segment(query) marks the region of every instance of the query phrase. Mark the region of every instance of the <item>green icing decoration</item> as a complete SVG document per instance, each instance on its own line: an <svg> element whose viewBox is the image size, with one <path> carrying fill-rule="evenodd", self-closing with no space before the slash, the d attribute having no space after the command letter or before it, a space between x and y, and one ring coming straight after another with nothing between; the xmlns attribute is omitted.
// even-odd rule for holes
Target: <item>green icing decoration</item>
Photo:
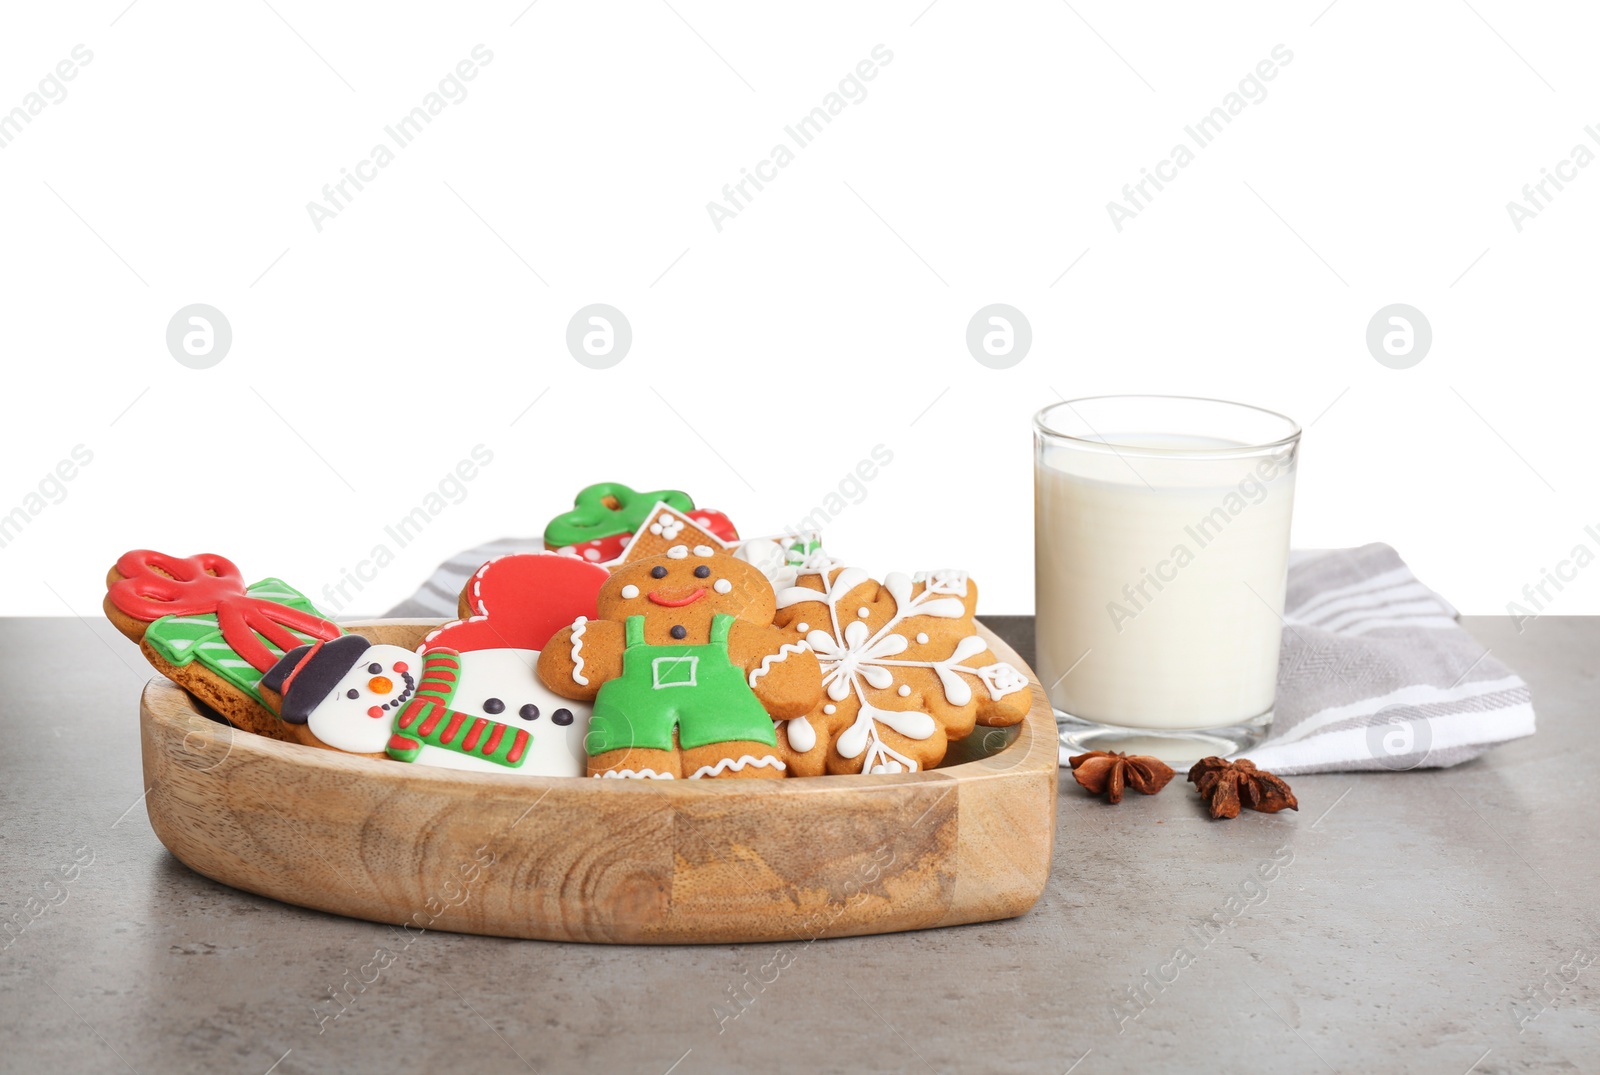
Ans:
<svg viewBox="0 0 1600 1075"><path fill-rule="evenodd" d="M658 501L663 501L676 510L685 513L694 510L694 503L687 493L676 490L638 492L620 483L606 482L587 486L576 495L574 509L557 516L550 521L544 533L544 541L551 546L561 547L626 533L635 532ZM612 508L603 503L606 497L614 498L619 506Z"/></svg>
<svg viewBox="0 0 1600 1075"><path fill-rule="evenodd" d="M164 660L176 666L185 666L196 660L259 703L264 704L258 685L264 674L239 656L225 641L216 614L166 616L151 622L143 636ZM258 599L276 602L305 613L327 619L303 594L281 580L269 577L246 588L247 594ZM304 643L316 642L315 638L293 631ZM277 647L263 638L263 643L276 654L280 652Z"/></svg>
<svg viewBox="0 0 1600 1075"><path fill-rule="evenodd" d="M713 620L708 644L647 645L643 637L644 616L626 618L622 675L603 684L597 695L586 743L590 756L625 747L671 750L673 728L678 730L680 748L688 749L723 742L750 740L776 746L774 723L748 684L745 672L728 658L727 635L736 617L718 613Z"/></svg>

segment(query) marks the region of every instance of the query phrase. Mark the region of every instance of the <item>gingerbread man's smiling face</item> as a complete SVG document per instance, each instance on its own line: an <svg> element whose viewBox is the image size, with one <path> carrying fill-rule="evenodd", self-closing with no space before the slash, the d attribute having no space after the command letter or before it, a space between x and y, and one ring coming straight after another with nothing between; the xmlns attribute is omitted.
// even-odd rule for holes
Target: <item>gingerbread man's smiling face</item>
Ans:
<svg viewBox="0 0 1600 1075"><path fill-rule="evenodd" d="M775 596L769 581L756 566L705 546L674 546L664 555L629 564L612 574L598 597L598 616L619 621L634 615L646 616L646 633L653 642L704 642L709 636L713 616L723 613L764 625L770 623L775 612Z"/></svg>

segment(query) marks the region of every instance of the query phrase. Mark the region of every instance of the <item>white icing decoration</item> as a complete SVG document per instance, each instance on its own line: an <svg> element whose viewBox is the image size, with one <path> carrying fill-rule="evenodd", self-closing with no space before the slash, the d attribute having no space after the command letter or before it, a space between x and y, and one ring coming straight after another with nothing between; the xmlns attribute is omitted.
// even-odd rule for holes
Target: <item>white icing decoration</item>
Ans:
<svg viewBox="0 0 1600 1075"><path fill-rule="evenodd" d="M830 703L824 705L823 712L828 715L834 714L837 710L837 706Z"/></svg>
<svg viewBox="0 0 1600 1075"><path fill-rule="evenodd" d="M802 716L788 721L786 727L788 741L792 749L800 753L806 753L813 749L817 741L817 733L806 718ZM834 707L828 705L827 710L831 711Z"/></svg>
<svg viewBox="0 0 1600 1075"><path fill-rule="evenodd" d="M595 548L586 548L582 554L583 558L591 562L598 561L602 558L599 550Z"/></svg>
<svg viewBox="0 0 1600 1075"><path fill-rule="evenodd" d="M758 679L769 673L772 664L786 660L789 654L807 652L807 645L803 643L783 643L776 653L764 656L759 667L751 672L748 679L749 687L754 688Z"/></svg>
<svg viewBox="0 0 1600 1075"><path fill-rule="evenodd" d="M976 670L976 674L989 690L991 699L997 701L1005 695L1026 689L1029 685L1026 677L1016 668L1005 662L1000 662L995 664L982 667Z"/></svg>
<svg viewBox="0 0 1600 1075"><path fill-rule="evenodd" d="M683 529L685 525L683 521L668 513L663 513L649 526L649 532L654 535L660 536L669 541L674 540Z"/></svg>
<svg viewBox="0 0 1600 1075"><path fill-rule="evenodd" d="M731 591L733 586L730 580L723 578L716 581L713 586L716 593L721 594L725 594Z"/></svg>
<svg viewBox="0 0 1600 1075"><path fill-rule="evenodd" d="M630 600L638 597L640 593L639 588L635 585L629 584L624 586L620 592L622 598Z"/></svg>
<svg viewBox="0 0 1600 1075"><path fill-rule="evenodd" d="M694 555L700 557L710 557L715 554L710 546L702 545L696 545L693 549Z"/></svg>
<svg viewBox="0 0 1600 1075"><path fill-rule="evenodd" d="M929 572L918 572L913 577L914 581L926 583L926 592L951 595L963 598L968 597L968 572L957 569L937 569Z"/></svg>
<svg viewBox="0 0 1600 1075"><path fill-rule="evenodd" d="M880 690L894 687L894 670L903 666L933 670L950 706L964 707L974 700L971 685L963 675L979 679L994 700L1027 684L1019 672L1002 663L977 669L961 663L986 650L986 645L976 633L959 639L950 655L942 660L894 659L909 648L909 640L894 630L908 617L925 615L956 619L967 615L964 602L954 594L967 592L965 572L943 571L915 578L899 572L886 575L881 587L896 601L893 616L875 631L858 618L841 625L839 603L857 587L871 581L866 572L856 568L843 568L830 580L827 570L812 574L821 584L821 590L795 585L778 593L779 609L815 600L829 609L832 630L812 629L804 637L822 665L825 694L835 703L856 695L859 707L856 719L834 744L843 758L863 757L862 772L918 771L914 760L892 749L877 732L878 723L912 739L929 739L938 727L928 712L881 709L867 701L865 685ZM927 632L916 633L918 644L930 642ZM910 685L900 685L898 696L910 696ZM822 712L832 714L838 707L827 703ZM916 582L926 582L921 592L915 594ZM864 606L857 614L864 617L868 611Z"/></svg>
<svg viewBox="0 0 1600 1075"><path fill-rule="evenodd" d="M582 637L586 630L587 618L580 615L574 622L570 640L571 644L570 655L574 665L572 672L572 679L578 684L584 686L590 685L588 678L582 675L582 669L585 662L581 655L582 643ZM638 591L635 587L635 597Z"/></svg>
<svg viewBox="0 0 1600 1075"><path fill-rule="evenodd" d="M903 684L898 688L897 693L902 697L907 697L913 692L910 686L906 684Z"/></svg>
<svg viewBox="0 0 1600 1075"><path fill-rule="evenodd" d="M688 550L687 546L681 545L670 547L665 554L670 558L675 559L685 559L688 555Z"/></svg>
<svg viewBox="0 0 1600 1075"><path fill-rule="evenodd" d="M736 760L727 758L720 759L715 765L702 766L691 775L689 779L698 779L710 776L715 776L725 771L739 772L748 767L763 768L775 768L780 771L786 771L786 765L774 755L766 755L758 759L751 755L745 754Z"/></svg>
<svg viewBox="0 0 1600 1075"><path fill-rule="evenodd" d="M733 550L733 556L752 564L761 570L776 592L794 586L797 575L830 570L842 565L830 558L821 547L820 533L814 530L799 534L793 534L772 538L757 538L744 541Z"/></svg>
<svg viewBox="0 0 1600 1075"><path fill-rule="evenodd" d="M623 779L657 779L670 780L675 778L672 773L659 773L649 768L638 770L629 769L617 770L610 770L600 773L594 774L594 778Z"/></svg>
<svg viewBox="0 0 1600 1075"><path fill-rule="evenodd" d="M805 622L801 622L796 625L797 631L803 635L810 631L810 625Z"/></svg>
<svg viewBox="0 0 1600 1075"><path fill-rule="evenodd" d="M870 616L870 610L864 606L857 609L857 617L864 620Z"/></svg>

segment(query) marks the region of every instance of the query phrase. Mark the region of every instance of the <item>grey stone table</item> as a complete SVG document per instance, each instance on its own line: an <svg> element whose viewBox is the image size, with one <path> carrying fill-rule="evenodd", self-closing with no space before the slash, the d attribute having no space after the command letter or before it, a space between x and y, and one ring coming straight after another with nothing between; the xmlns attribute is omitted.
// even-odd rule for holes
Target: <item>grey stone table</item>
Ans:
<svg viewBox="0 0 1600 1075"><path fill-rule="evenodd" d="M1520 635L1502 618L1467 619L1466 628L1531 682L1541 731L1456 770L1296 777L1301 812L1210 822L1185 784L1111 808L1063 781L1052 882L1033 912L1010 922L879 937L780 945L651 948L568 945L429 933L407 944L388 927L298 909L221 886L179 865L156 840L144 814L136 716L138 691L150 674L136 650L103 622L0 620L7 669L0 724L13 745L0 764L0 909L13 924L0 957L0 1068L7 1071L446 1072L966 1071L1047 1073L1173 1070L1256 1072L1600 1070L1600 950L1595 893L1600 890L1600 738L1594 729L1600 619L1538 620ZM989 621L1027 651L1030 620Z"/></svg>

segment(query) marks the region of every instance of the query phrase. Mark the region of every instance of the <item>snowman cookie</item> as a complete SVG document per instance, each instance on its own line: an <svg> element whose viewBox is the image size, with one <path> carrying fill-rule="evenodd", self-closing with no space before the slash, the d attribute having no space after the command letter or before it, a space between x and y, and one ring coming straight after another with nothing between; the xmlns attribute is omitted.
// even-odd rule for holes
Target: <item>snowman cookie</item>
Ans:
<svg viewBox="0 0 1600 1075"><path fill-rule="evenodd" d="M510 555L489 561L467 582L462 595L464 617L430 632L423 640L415 692L394 712L392 730L383 748L391 759L449 768L540 776L584 776L586 768L584 738L589 728L590 706L555 694L542 685L534 672L541 652L557 628L596 613L596 596L609 576L604 568L569 556L547 552Z"/></svg>
<svg viewBox="0 0 1600 1075"><path fill-rule="evenodd" d="M589 774L596 777L672 779L783 777L787 768L778 752L774 721L800 718L813 709L821 692L821 671L806 642L789 638L771 625L776 603L771 586L758 567L704 545L671 545L663 555L625 563L612 574L599 593L597 618L581 618L555 635L540 654L537 673L545 686L565 698L594 705L587 742Z"/></svg>

